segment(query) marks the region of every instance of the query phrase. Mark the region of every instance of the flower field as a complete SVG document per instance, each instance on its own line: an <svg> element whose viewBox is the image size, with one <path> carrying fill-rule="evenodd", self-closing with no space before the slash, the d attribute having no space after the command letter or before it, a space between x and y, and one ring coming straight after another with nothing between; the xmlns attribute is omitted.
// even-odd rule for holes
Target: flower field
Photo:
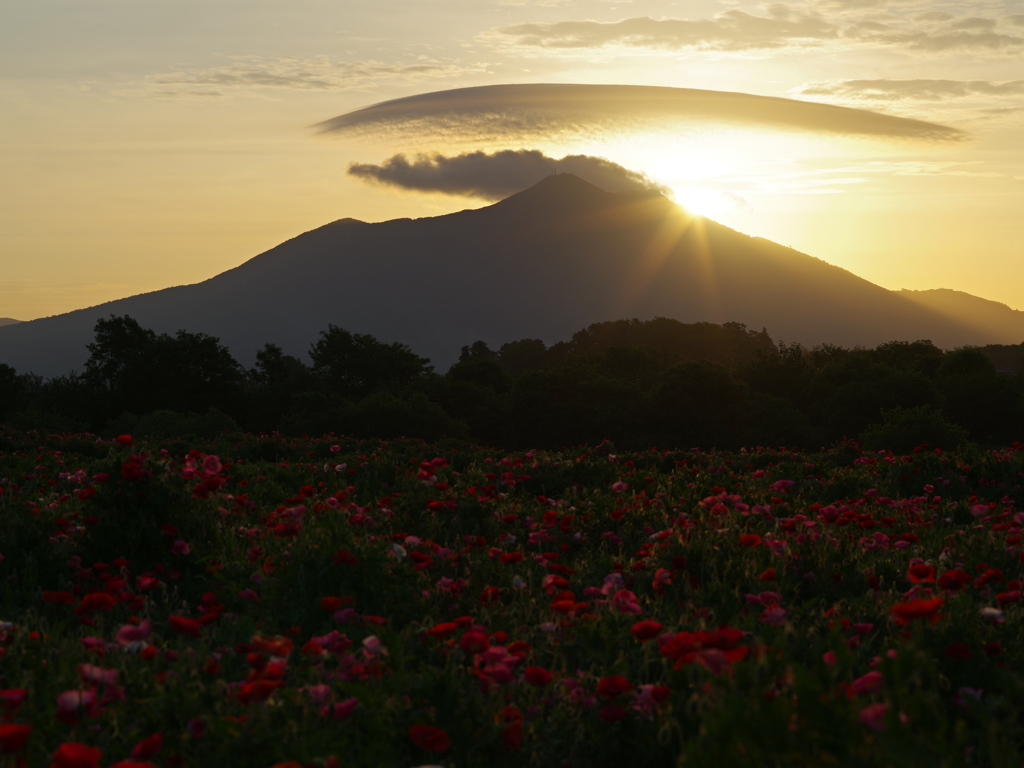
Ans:
<svg viewBox="0 0 1024 768"><path fill-rule="evenodd" d="M206 442L6 432L0 441L0 765L141 768L145 766L459 766L1014 766L1024 765L1024 697L1021 607L1024 449L943 451L921 446L910 454L864 453L852 442L817 452L756 448L736 452L651 450L621 454L609 443L554 452L505 452L464 443L228 436Z"/></svg>

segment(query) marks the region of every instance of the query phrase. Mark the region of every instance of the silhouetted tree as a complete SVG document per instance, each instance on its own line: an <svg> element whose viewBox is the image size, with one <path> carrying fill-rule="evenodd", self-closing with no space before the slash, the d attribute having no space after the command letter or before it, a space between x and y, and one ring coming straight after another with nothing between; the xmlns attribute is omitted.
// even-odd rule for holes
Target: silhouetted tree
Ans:
<svg viewBox="0 0 1024 768"><path fill-rule="evenodd" d="M375 391L386 390L394 392L411 383L418 377L434 370L427 359L414 354L408 346L397 342L386 345L370 335L354 334L330 324L328 330L320 332L320 339L311 346L309 354L313 361L313 370L333 391L348 397L361 398Z"/></svg>

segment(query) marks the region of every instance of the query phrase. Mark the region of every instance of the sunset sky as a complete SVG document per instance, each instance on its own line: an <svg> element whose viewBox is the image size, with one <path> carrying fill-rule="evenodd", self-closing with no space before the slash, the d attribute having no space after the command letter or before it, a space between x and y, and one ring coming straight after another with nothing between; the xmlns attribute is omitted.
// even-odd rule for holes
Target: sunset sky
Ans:
<svg viewBox="0 0 1024 768"><path fill-rule="evenodd" d="M346 216L371 221L436 215L486 204L552 170L573 171L605 187L655 186L690 208L741 231L797 248L890 289L952 288L1024 308L1024 1L962 2L831 0L786 3L529 0L173 0L11 0L0 30L0 316L29 320L148 291L208 279L303 231Z"/></svg>

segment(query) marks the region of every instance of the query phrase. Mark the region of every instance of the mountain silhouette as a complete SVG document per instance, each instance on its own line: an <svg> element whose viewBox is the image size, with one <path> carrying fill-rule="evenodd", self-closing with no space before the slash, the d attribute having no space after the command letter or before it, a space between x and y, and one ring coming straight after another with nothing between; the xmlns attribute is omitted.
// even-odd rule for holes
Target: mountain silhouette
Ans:
<svg viewBox="0 0 1024 768"><path fill-rule="evenodd" d="M0 362L48 376L83 368L96 319L127 314L157 332L204 332L221 338L241 363L251 366L257 349L269 341L301 357L329 323L388 342L403 342L443 371L456 360L460 346L482 339L493 346L526 337L558 342L594 322L624 318L670 317L685 322L740 322L786 342L873 346L887 341L929 339L941 347L1022 341L1018 325L976 327L932 304L885 289L836 266L762 238L748 236L688 212L658 193L608 193L570 174L551 175L530 188L490 206L435 217L370 223L344 218L294 238L204 282L147 293L77 311L0 328Z"/></svg>
<svg viewBox="0 0 1024 768"><path fill-rule="evenodd" d="M0 327L13 324L19 323L23 321L21 321L11 318L0 318Z"/></svg>

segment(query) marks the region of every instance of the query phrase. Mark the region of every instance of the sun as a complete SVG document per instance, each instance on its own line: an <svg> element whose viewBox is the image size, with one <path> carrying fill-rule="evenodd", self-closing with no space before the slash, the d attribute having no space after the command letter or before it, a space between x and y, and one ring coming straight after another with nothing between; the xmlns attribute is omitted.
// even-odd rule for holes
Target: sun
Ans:
<svg viewBox="0 0 1024 768"><path fill-rule="evenodd" d="M738 196L724 191L710 188L694 186L672 186L673 199L689 213L717 220L728 217L737 211L741 200Z"/></svg>

